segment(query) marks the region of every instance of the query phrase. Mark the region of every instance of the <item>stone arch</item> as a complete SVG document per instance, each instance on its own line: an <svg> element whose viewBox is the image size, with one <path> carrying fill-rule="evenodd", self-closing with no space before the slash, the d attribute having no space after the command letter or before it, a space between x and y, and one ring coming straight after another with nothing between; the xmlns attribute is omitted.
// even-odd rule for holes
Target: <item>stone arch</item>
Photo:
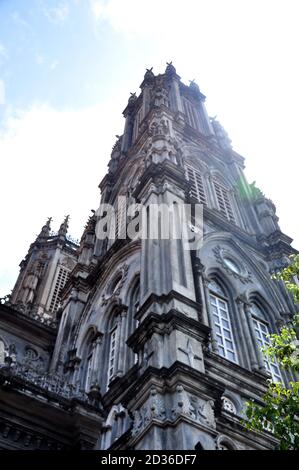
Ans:
<svg viewBox="0 0 299 470"><path fill-rule="evenodd" d="M93 340L98 332L98 327L94 324L88 324L82 329L81 333L78 338L77 345L77 353L79 357L81 356L84 351L86 343L90 340L91 341Z"/></svg>
<svg viewBox="0 0 299 470"><path fill-rule="evenodd" d="M216 449L219 450L238 450L238 447L236 443L229 437L221 434L216 439Z"/></svg>
<svg viewBox="0 0 299 470"><path fill-rule="evenodd" d="M79 374L78 380L82 389L88 391L91 385L92 379L93 368L94 340L97 334L97 329L95 325L88 325L82 337L82 341L79 343L78 354L77 354L80 359Z"/></svg>
<svg viewBox="0 0 299 470"><path fill-rule="evenodd" d="M3 366L5 363L5 359L7 356L7 344L3 337L1 335L0 338L0 366Z"/></svg>
<svg viewBox="0 0 299 470"><path fill-rule="evenodd" d="M255 304L260 309L262 314L260 318L269 323L273 332L277 331L277 321L281 318L276 306L272 304L271 299L270 302L261 293L253 289L248 292L248 299L251 304Z"/></svg>
<svg viewBox="0 0 299 470"><path fill-rule="evenodd" d="M234 300L239 293L236 286L229 278L225 272L220 268L218 268L214 266L215 267L208 268L206 272L207 278L211 280L211 281L215 281L219 285L231 302L232 304Z"/></svg>
<svg viewBox="0 0 299 470"><path fill-rule="evenodd" d="M272 310L276 312L277 318L279 318L278 310L288 310L287 304L281 295L278 289L270 278L269 272L265 270L263 266L260 264L259 260L255 258L253 253L246 252L234 237L231 233L225 232L211 232L204 235L204 239L203 246L198 254L201 259L201 253L203 253L209 249L210 244L216 245L221 244L226 245L239 256L243 263L245 263L251 275L251 281L249 280L244 282L245 289L243 293L247 296L253 291L256 291L256 287L253 288L254 280L258 281L264 292L263 297L266 298L268 303L273 306L277 306Z"/></svg>
<svg viewBox="0 0 299 470"><path fill-rule="evenodd" d="M127 417L127 413L125 409L121 404L113 405L110 410L103 427L104 432L102 432L101 445L101 449L104 450L109 448L115 440L117 440L123 433L125 429L126 425Z"/></svg>
<svg viewBox="0 0 299 470"><path fill-rule="evenodd" d="M119 368L121 342L122 313L124 312L124 308L117 303L109 304L109 307L104 314L101 325L104 332L103 338L102 357L101 359L102 363L102 376L101 381L103 390L107 390L109 384L113 378L121 372ZM112 346L115 342L115 349L112 357ZM115 330L117 335L113 339L114 333ZM113 366L113 371L110 373L111 366ZM110 363L113 358L113 364Z"/></svg>
<svg viewBox="0 0 299 470"><path fill-rule="evenodd" d="M211 168L210 170L210 174L213 181L215 180L219 182L221 184L228 190L234 189L233 188L233 181L226 175L222 174L219 170L215 168Z"/></svg>
<svg viewBox="0 0 299 470"><path fill-rule="evenodd" d="M196 451L200 451L204 450L204 448L200 441L199 441L195 444L194 448Z"/></svg>

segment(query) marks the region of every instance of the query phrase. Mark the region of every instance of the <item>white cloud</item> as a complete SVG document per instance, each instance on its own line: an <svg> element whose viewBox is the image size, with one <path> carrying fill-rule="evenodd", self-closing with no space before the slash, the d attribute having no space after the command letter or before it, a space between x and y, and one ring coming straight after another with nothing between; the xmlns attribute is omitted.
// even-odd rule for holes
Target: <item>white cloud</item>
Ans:
<svg viewBox="0 0 299 470"><path fill-rule="evenodd" d="M298 38L297 17L297 1L282 2L274 0L243 2L236 0L185 1L165 0L110 0L106 1L90 0L88 4L99 30L103 20L122 37L134 40L125 44L131 57L125 66L130 68L128 91L133 79L136 89L141 80L144 69L153 65L155 74L163 72L166 60L172 60L184 81L195 78L207 97L207 108L211 115L217 114L233 141L234 147L244 153L250 182L255 179L258 185L276 203L282 229L295 238L299 231L294 194L297 186L297 161L299 157L297 118L299 103L298 89L299 75L296 61ZM46 217L53 215L56 227L68 211L72 215L70 231L75 237L79 237L89 210L97 204L99 196L97 185L105 171L115 133L121 133L120 125L115 126L115 119L120 119L121 108L119 104L109 103L77 111L60 112L46 105L37 105L8 117L5 130L0 137L0 151L4 175L0 187L0 199L6 201L6 208L1 207L1 219L6 221L6 229L1 232L0 256L3 272L12 273L9 280L11 285L17 272L17 266ZM67 7L47 17L59 23L65 21L69 11ZM125 67L120 63L121 74L111 68L106 72L112 75L117 72L123 87ZM54 8L69 4L59 1ZM23 21L15 15L15 21ZM299 235L294 246L299 244Z"/></svg>
<svg viewBox="0 0 299 470"><path fill-rule="evenodd" d="M0 296L10 292L18 273L18 265L27 252L29 245L38 233L47 217L54 216L53 228L57 230L65 214L71 214L70 234L79 239L91 209L96 209L100 199L98 184L106 172L106 167L115 138L115 134L122 131L123 119L115 120L115 117L120 115L118 107L111 103L98 105L77 111L59 111L45 104L33 106L29 109L12 113L7 117L4 128L0 133L0 153L2 160L2 181L0 187L0 200L5 201L0 210L2 223L0 251L1 267L1 284Z"/></svg>
<svg viewBox="0 0 299 470"><path fill-rule="evenodd" d="M5 84L4 80L1 80L0 78L0 105L4 105L5 103Z"/></svg>
<svg viewBox="0 0 299 470"><path fill-rule="evenodd" d="M44 14L48 19L51 22L55 24L60 25L64 24L67 19L69 15L69 5L67 1L65 0L61 0L57 2L56 1L56 5L51 7L44 3L42 7L42 10Z"/></svg>

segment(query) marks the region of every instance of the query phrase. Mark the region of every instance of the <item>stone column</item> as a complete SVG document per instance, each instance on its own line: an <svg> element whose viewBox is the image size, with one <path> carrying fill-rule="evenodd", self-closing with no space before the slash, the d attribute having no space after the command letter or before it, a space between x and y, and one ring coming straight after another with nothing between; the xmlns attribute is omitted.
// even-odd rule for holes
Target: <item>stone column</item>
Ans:
<svg viewBox="0 0 299 470"><path fill-rule="evenodd" d="M207 180L207 189L209 194L209 198L211 203L211 208L216 209L218 209L217 199L213 183L213 176L211 173L207 173L205 176Z"/></svg>
<svg viewBox="0 0 299 470"><path fill-rule="evenodd" d="M172 82L172 86L173 92L175 99L177 110L178 111L182 113L184 113L184 111L180 94L179 87L179 82L175 79L173 79Z"/></svg>
<svg viewBox="0 0 299 470"><path fill-rule="evenodd" d="M73 362L73 372L72 383L76 388L77 383L80 379L80 369L81 359L76 357Z"/></svg>
<svg viewBox="0 0 299 470"><path fill-rule="evenodd" d="M99 375L98 377L99 371L99 360L101 356L101 354L103 335L99 334L96 338L93 343L92 362L91 368L92 368L90 385L92 386L90 387L99 386Z"/></svg>
<svg viewBox="0 0 299 470"><path fill-rule="evenodd" d="M197 301L201 306L200 319L205 325L209 326L209 321L207 312L207 308L205 295L204 291L203 280L204 267L201 263L201 262L199 258L195 258L194 263L194 268L195 286L197 297Z"/></svg>
<svg viewBox="0 0 299 470"><path fill-rule="evenodd" d="M256 354L258 366L260 370L265 371L266 371L266 369L263 355L258 346L255 332L251 314L250 306L251 305L247 303L244 307L245 307L245 312L249 328L251 335L252 341Z"/></svg>
<svg viewBox="0 0 299 470"><path fill-rule="evenodd" d="M128 149L130 143L129 140L131 131L132 121L132 116L130 112L126 115L126 118L124 132L122 141L121 150L122 152L126 152Z"/></svg>
<svg viewBox="0 0 299 470"><path fill-rule="evenodd" d="M143 93L143 108L142 119L146 116L150 108L150 88L147 84L144 86Z"/></svg>
<svg viewBox="0 0 299 470"><path fill-rule="evenodd" d="M251 368L253 370L257 370L259 367L257 357L255 353L255 347L252 340L251 334L245 312L245 305L247 305L246 299L240 296L236 300L237 305L242 327L243 332L246 344L246 349L249 355L249 359Z"/></svg>
<svg viewBox="0 0 299 470"><path fill-rule="evenodd" d="M209 278L205 276L203 276L203 289L204 297L209 325L211 329L211 343L212 351L216 353L220 352L218 351L218 345L215 332L213 316L211 309L209 298L209 288L208 286L210 282Z"/></svg>
<svg viewBox="0 0 299 470"><path fill-rule="evenodd" d="M123 308L122 312L120 313L119 326L119 330L120 332L118 337L119 339L118 343L117 360L117 364L116 375L118 376L122 376L124 372L125 358L125 341L126 331L127 313L127 309Z"/></svg>

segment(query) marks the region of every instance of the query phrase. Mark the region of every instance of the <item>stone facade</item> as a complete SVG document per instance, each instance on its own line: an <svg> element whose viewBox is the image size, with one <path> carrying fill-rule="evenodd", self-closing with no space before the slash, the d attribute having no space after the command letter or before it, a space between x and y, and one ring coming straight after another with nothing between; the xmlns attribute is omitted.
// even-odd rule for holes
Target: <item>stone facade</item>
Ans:
<svg viewBox="0 0 299 470"><path fill-rule="evenodd" d="M139 96L132 92L124 112L125 128L113 147L107 174L101 183L101 203L113 205L120 215L127 211L118 198L125 198L126 204L141 203L145 208L153 204L203 204L203 244L198 250L189 251L184 249L180 240L130 238L121 232L127 227L120 216L116 223L116 238L103 240L96 236L98 223L102 220L97 213L91 214L79 244L67 236L68 216L63 222L58 233L52 234L49 219L21 264L21 271L11 295L3 300L0 309L0 449L220 449L273 449L277 443L269 432L255 433L246 431L242 423L245 402L251 399L260 400L269 377L286 381L292 378L273 363L265 362L259 349L268 331L274 331L294 313L294 305L282 285L271 280L271 274L285 266L292 250L291 239L281 232L273 203L244 178L244 158L232 149L230 140L219 122L208 117L205 107L205 97L195 83L183 84L171 62L162 75L155 75L151 69L146 71Z"/></svg>

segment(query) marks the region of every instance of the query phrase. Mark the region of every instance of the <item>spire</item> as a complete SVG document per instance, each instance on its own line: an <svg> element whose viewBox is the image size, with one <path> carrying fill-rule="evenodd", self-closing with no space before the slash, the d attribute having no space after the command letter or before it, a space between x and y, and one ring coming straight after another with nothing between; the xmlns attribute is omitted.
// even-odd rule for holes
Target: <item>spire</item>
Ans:
<svg viewBox="0 0 299 470"><path fill-rule="evenodd" d="M87 232L91 232L93 233L95 229L95 223L96 219L95 214L95 210L91 209L92 215L90 215L87 222L85 226L85 233Z"/></svg>
<svg viewBox="0 0 299 470"><path fill-rule="evenodd" d="M49 217L47 220L46 224L42 227L41 231L37 238L39 239L43 239L49 237L51 229L51 226L50 226L52 219L52 217Z"/></svg>
<svg viewBox="0 0 299 470"><path fill-rule="evenodd" d="M61 236L65 237L67 233L68 227L69 218L70 216L68 215L66 216L65 217L63 222L60 226L58 233L59 236Z"/></svg>
<svg viewBox="0 0 299 470"><path fill-rule="evenodd" d="M79 254L79 263L86 265L90 264L94 249L95 238L96 218L95 211L91 210L92 214L89 217L87 222L82 236L80 241Z"/></svg>

